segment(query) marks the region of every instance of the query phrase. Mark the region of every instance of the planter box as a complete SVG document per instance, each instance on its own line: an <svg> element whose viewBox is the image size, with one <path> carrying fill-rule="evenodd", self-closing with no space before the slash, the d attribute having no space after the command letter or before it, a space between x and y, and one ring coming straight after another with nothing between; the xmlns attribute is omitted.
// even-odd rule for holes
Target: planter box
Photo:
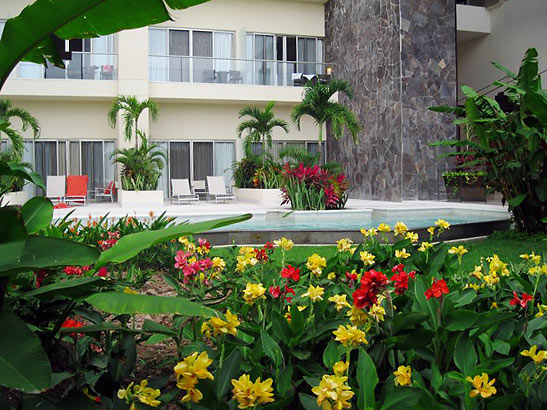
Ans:
<svg viewBox="0 0 547 410"><path fill-rule="evenodd" d="M282 198L282 193L280 189L263 189L241 188L234 188L234 193L238 201L258 204L265 205L269 205L277 207L281 204Z"/></svg>
<svg viewBox="0 0 547 410"><path fill-rule="evenodd" d="M486 191L484 187L484 178L480 176L473 179L468 182L464 176L456 176L448 179L444 177L446 192L448 200L465 201L485 201L486 195Z"/></svg>
<svg viewBox="0 0 547 410"><path fill-rule="evenodd" d="M120 206L125 207L123 206L156 205L164 205L164 195L162 190L146 191L126 191L122 189L118 189L118 202Z"/></svg>
<svg viewBox="0 0 547 410"><path fill-rule="evenodd" d="M5 205L20 205L20 206L24 205L24 203L28 201L28 192L22 191L15 191L17 192L12 192L4 194L2 197L2 204Z"/></svg>

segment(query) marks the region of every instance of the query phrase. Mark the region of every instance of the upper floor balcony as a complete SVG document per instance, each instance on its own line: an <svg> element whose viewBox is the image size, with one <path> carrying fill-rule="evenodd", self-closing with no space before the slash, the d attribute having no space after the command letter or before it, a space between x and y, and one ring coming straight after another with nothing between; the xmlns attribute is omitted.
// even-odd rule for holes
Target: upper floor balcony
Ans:
<svg viewBox="0 0 547 410"><path fill-rule="evenodd" d="M333 64L313 62L304 62L269 60L181 56L172 56L150 55L149 60L149 78L151 82L165 82L235 84L248 85L279 86L291 87L296 86L303 86L308 81L327 82L335 69Z"/></svg>

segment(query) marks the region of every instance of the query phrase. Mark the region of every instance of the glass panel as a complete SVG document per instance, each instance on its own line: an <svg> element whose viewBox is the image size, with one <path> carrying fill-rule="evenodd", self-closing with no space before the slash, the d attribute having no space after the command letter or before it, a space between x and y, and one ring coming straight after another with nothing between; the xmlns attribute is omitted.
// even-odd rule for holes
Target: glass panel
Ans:
<svg viewBox="0 0 547 410"><path fill-rule="evenodd" d="M165 198L170 197L170 193L169 188L170 188L169 177L169 169L167 165L168 161L168 142L162 142L154 141L154 144L158 145L158 148L154 150L160 151L164 153L166 157L166 163L164 167L161 171L161 175L159 179L157 189L162 190Z"/></svg>
<svg viewBox="0 0 547 410"><path fill-rule="evenodd" d="M258 142L253 142L251 146L251 148L252 152L256 155L261 155L262 153L262 143Z"/></svg>
<svg viewBox="0 0 547 410"><path fill-rule="evenodd" d="M57 144L53 141L48 142L46 141L35 141L35 171L41 175L45 183L47 183L47 175L58 175L57 170ZM37 189L37 195L43 195L44 193L41 189Z"/></svg>
<svg viewBox="0 0 547 410"><path fill-rule="evenodd" d="M282 142L273 142L272 144L271 155L272 155L274 160L279 160L279 153L283 150L284 146L284 143Z"/></svg>
<svg viewBox="0 0 547 410"><path fill-rule="evenodd" d="M115 180L115 163L113 162L114 158L112 156L115 149L115 141L105 141L104 144L104 185L107 186L110 182Z"/></svg>
<svg viewBox="0 0 547 410"><path fill-rule="evenodd" d="M18 78L32 78L34 79L43 78L43 66L38 64L27 62L20 62L18 65Z"/></svg>
<svg viewBox="0 0 547 410"><path fill-rule="evenodd" d="M217 82L226 83L228 82L228 75L231 68L231 63L233 43L233 33L214 32L214 50L216 78Z"/></svg>
<svg viewBox="0 0 547 410"><path fill-rule="evenodd" d="M105 36L91 39L91 50L93 53L104 54L116 54L115 39L114 35L109 35Z"/></svg>
<svg viewBox="0 0 547 410"><path fill-rule="evenodd" d="M215 150L215 176L224 176L224 181L226 186L232 186L232 171L231 167L235 159L234 152L234 142L217 142L214 144Z"/></svg>
<svg viewBox="0 0 547 410"><path fill-rule="evenodd" d="M22 157L23 162L33 165L34 164L33 155L33 142L31 141L24 141L23 144L24 144L23 159ZM24 186L23 191L27 192L29 196L30 197L34 196L35 188L34 190L34 185L27 182Z"/></svg>
<svg viewBox="0 0 547 410"><path fill-rule="evenodd" d="M59 141L58 144L58 171L60 175L66 175L67 170L66 163L66 142L64 141Z"/></svg>
<svg viewBox="0 0 547 410"><path fill-rule="evenodd" d="M169 30L169 55L185 56L189 56L189 31L185 30Z"/></svg>
<svg viewBox="0 0 547 410"><path fill-rule="evenodd" d="M2 35L5 24L5 20L0 20L0 37L1 39L1 35Z"/></svg>
<svg viewBox="0 0 547 410"><path fill-rule="evenodd" d="M254 34L246 34L246 60L252 60L254 57L254 53L253 40ZM254 69L254 65L252 61L246 61L245 64L245 84L254 84L253 77Z"/></svg>
<svg viewBox="0 0 547 410"><path fill-rule="evenodd" d="M206 180L206 176L213 176L213 142L193 142L193 165L194 171L193 175L195 180Z"/></svg>
<svg viewBox="0 0 547 410"><path fill-rule="evenodd" d="M45 78L65 79L65 70L61 68L53 66L48 62L47 61L47 65L45 68Z"/></svg>
<svg viewBox="0 0 547 410"><path fill-rule="evenodd" d="M93 182L94 178L93 171L93 143L84 141L81 144L81 175L88 175L88 190L91 190L91 186Z"/></svg>
<svg viewBox="0 0 547 410"><path fill-rule="evenodd" d="M168 81L168 58L166 57L168 54L168 31L164 29L158 29L150 28L149 33L149 52L151 56L150 59L150 81Z"/></svg>
<svg viewBox="0 0 547 410"><path fill-rule="evenodd" d="M93 180L91 184L87 184L90 189L94 189L98 187L105 187L104 181L103 152L103 142L93 142Z"/></svg>
<svg viewBox="0 0 547 410"><path fill-rule="evenodd" d="M71 141L69 149L69 171L68 175L80 175L80 147L78 142Z"/></svg>
<svg viewBox="0 0 547 410"><path fill-rule="evenodd" d="M307 149L309 153L313 155L317 155L318 153L318 143L316 142L308 142L307 145ZM322 141L322 159L321 163L324 164L326 163L326 143Z"/></svg>
<svg viewBox="0 0 547 410"><path fill-rule="evenodd" d="M190 142L171 142L169 145L170 179L190 179Z"/></svg>
<svg viewBox="0 0 547 410"><path fill-rule="evenodd" d="M193 81L196 82L212 83L215 79L215 75L213 61L211 58L195 58L198 57L213 57L213 36L212 32L194 31L193 34L193 57L194 55L193 64Z"/></svg>

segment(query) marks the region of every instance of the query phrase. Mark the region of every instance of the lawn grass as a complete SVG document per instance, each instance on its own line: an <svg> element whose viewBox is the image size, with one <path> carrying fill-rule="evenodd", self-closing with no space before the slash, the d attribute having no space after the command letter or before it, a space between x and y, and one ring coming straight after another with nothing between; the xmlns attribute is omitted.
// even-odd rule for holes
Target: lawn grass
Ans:
<svg viewBox="0 0 547 410"><path fill-rule="evenodd" d="M488 257L497 254L502 261L509 264L517 264L522 263L521 254L534 252L537 254L544 256L543 261L547 260L547 237L537 237L528 237L509 238L491 237L483 240L471 242L459 242L454 244L455 246L462 245L469 251L462 259L464 271L473 271L475 265L479 263L481 257ZM287 262L302 262L309 256L315 253L327 258L332 257L336 252L336 246L295 246L287 255ZM211 253L211 256L215 256L226 257L229 253L229 248L214 248ZM280 250L276 249L272 257L277 260L280 256Z"/></svg>

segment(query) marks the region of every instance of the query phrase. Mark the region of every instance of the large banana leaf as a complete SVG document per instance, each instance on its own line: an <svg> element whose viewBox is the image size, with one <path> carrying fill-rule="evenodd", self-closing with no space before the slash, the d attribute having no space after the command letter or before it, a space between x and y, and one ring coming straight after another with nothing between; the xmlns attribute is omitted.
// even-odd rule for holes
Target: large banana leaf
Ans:
<svg viewBox="0 0 547 410"><path fill-rule="evenodd" d="M179 314L189 316L196 316L208 318L214 316L221 316L213 309L202 305L181 297L168 297L151 295L131 294L120 292L103 292L94 294L86 298L86 301L96 308L109 313L122 314Z"/></svg>
<svg viewBox="0 0 547 410"><path fill-rule="evenodd" d="M21 210L21 212L27 233L31 234L35 233L48 226L51 222L53 215L53 205L49 199L45 197L34 197L25 203Z"/></svg>
<svg viewBox="0 0 547 410"><path fill-rule="evenodd" d="M159 230L150 230L132 234L120 238L114 246L101 254L99 259L94 267L98 268L110 262L119 263L123 262L135 256L141 251L159 243L180 237L181 236L194 234L225 226L247 220L251 218L253 214L245 214L240 216L224 218L189 224L182 224L171 226L165 229Z"/></svg>
<svg viewBox="0 0 547 410"><path fill-rule="evenodd" d="M38 337L28 328L27 324L12 312L0 312L0 327L2 330L2 335L0 338L0 385L15 389L29 393L37 393L41 390L48 388L51 384L52 378L50 363Z"/></svg>
<svg viewBox="0 0 547 410"><path fill-rule="evenodd" d="M12 176L19 177L32 183L38 187L45 190L45 186L43 180L39 174L33 171L30 171L23 165L11 162L0 162L0 175L7 175ZM4 66L4 62L0 59L0 74L2 71L2 67ZM2 41L0 41L0 50L2 47ZM0 89L2 84L4 84L0 82Z"/></svg>
<svg viewBox="0 0 547 410"><path fill-rule="evenodd" d="M159 23L172 19L169 13L169 9L182 9L206 2L206 0L49 0L37 0L32 4L26 7L20 15L7 21L0 44L0 89L3 85L9 74L18 62L23 59L37 63L44 64L48 60L62 67L63 63L56 48L53 34L62 39L95 37L99 35L106 35L127 29L131 29Z"/></svg>

